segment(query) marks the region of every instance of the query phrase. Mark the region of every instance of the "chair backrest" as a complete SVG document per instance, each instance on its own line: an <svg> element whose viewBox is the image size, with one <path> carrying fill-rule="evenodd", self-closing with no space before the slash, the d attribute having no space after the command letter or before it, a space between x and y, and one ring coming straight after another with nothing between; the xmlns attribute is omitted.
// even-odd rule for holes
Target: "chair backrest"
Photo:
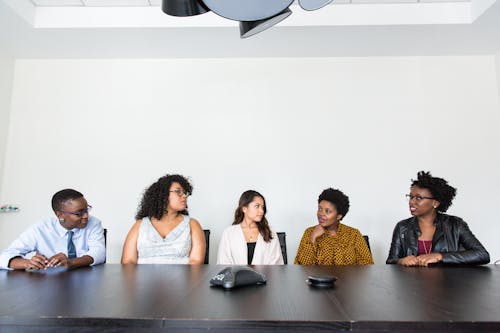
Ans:
<svg viewBox="0 0 500 333"><path fill-rule="evenodd" d="M286 233L284 232L277 232L277 235L280 243L284 264L287 264L288 260L287 261L287 257L286 238Z"/></svg>
<svg viewBox="0 0 500 333"><path fill-rule="evenodd" d="M105 250L107 253L107 228L104 228L103 231L105 243ZM106 261L107 254L105 257L104 264Z"/></svg>
<svg viewBox="0 0 500 333"><path fill-rule="evenodd" d="M369 250L370 250L370 254L371 253L371 249L369 241L369 237L367 235L363 235L363 237L365 240Z"/></svg>
<svg viewBox="0 0 500 333"><path fill-rule="evenodd" d="M204 232L206 244L206 251L205 255L204 264L209 264L209 253L210 235L210 231L209 229L205 229L203 230Z"/></svg>
<svg viewBox="0 0 500 333"><path fill-rule="evenodd" d="M103 234L104 232L105 247L107 246L107 228L102 229L104 230Z"/></svg>

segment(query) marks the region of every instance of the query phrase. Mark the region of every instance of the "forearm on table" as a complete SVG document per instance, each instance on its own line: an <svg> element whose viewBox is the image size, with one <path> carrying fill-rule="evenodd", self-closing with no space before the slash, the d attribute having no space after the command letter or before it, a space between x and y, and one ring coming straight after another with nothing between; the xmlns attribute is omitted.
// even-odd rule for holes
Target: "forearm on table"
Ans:
<svg viewBox="0 0 500 333"><path fill-rule="evenodd" d="M89 266L94 262L94 260L91 256L87 255L84 255L84 256L76 258L68 259L68 268L76 268L80 267Z"/></svg>
<svg viewBox="0 0 500 333"><path fill-rule="evenodd" d="M31 260L20 257L13 257L9 262L8 267L14 269L25 269L29 267L29 263L30 261Z"/></svg>

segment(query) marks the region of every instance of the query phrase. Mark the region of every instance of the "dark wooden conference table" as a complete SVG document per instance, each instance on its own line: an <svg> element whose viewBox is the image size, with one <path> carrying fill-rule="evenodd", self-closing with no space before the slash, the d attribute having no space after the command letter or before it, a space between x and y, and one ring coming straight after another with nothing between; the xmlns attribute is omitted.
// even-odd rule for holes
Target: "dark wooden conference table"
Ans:
<svg viewBox="0 0 500 333"><path fill-rule="evenodd" d="M249 286L229 291L209 286L209 280L226 266L207 265L195 266L173 265L130 265L106 264L72 271L45 274L20 271L0 271L0 332L51 332L55 331L74 332L236 332L307 332L312 331L351 332L500 332L500 267L492 265L480 267L451 267L409 268L387 265L334 267L302 266L253 266L267 276L267 284L262 286ZM334 275L338 278L333 289L316 289L304 283L309 275Z"/></svg>

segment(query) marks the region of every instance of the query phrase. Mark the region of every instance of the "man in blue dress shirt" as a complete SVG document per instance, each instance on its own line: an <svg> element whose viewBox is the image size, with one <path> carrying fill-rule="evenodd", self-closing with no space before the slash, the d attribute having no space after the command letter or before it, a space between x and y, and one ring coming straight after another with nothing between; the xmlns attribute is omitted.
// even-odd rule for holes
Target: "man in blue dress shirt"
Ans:
<svg viewBox="0 0 500 333"><path fill-rule="evenodd" d="M82 194L76 190L67 189L57 192L52 199L52 207L56 216L44 219L31 227L20 235L9 247L0 254L0 269L46 269L52 267L59 267L74 268L104 263L106 255L104 237L104 232L101 221L88 214L91 208ZM34 256L29 259L24 256L35 251Z"/></svg>

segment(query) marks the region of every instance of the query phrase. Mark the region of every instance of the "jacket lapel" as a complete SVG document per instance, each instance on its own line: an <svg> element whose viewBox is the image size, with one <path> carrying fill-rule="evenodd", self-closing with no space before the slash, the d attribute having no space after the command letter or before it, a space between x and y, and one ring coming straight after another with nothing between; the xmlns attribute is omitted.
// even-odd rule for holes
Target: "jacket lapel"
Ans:
<svg viewBox="0 0 500 333"><path fill-rule="evenodd" d="M441 239L445 237L443 229L443 215L438 213L436 217L435 224L436 229L433 238L432 242L433 246L433 252L447 252L447 246L445 241L441 241Z"/></svg>
<svg viewBox="0 0 500 333"><path fill-rule="evenodd" d="M420 235L420 229L418 223L418 218L414 217L411 224L411 228L408 228L408 235L406 235L407 240L408 244L407 251L407 256L417 256L418 254L418 238Z"/></svg>

